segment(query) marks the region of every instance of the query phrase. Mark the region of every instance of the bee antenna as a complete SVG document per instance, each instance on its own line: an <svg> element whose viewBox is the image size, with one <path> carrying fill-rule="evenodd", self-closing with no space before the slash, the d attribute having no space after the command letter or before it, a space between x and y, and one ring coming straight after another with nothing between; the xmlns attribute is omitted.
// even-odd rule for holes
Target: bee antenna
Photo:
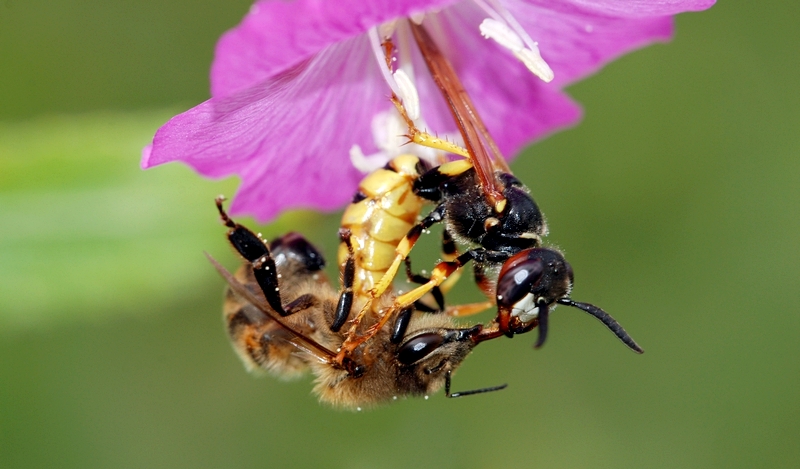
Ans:
<svg viewBox="0 0 800 469"><path fill-rule="evenodd" d="M609 329L627 346L636 353L643 353L644 351L630 336L618 322L607 313L598 307L591 304L578 302L572 300L568 298L561 298L556 301L561 304L578 308L590 314L599 320Z"/></svg>
<svg viewBox="0 0 800 469"><path fill-rule="evenodd" d="M536 342L533 347L535 349L539 349L544 343L546 339L548 331L549 305L545 301L541 301L538 306L539 310L538 317L538 325L539 333L538 338Z"/></svg>
<svg viewBox="0 0 800 469"><path fill-rule="evenodd" d="M450 393L451 379L451 372L452 371L448 370L445 376L445 393L446 397L451 398L455 398L484 393L498 391L506 388L508 384L504 384L497 386L489 387L466 391L460 392Z"/></svg>

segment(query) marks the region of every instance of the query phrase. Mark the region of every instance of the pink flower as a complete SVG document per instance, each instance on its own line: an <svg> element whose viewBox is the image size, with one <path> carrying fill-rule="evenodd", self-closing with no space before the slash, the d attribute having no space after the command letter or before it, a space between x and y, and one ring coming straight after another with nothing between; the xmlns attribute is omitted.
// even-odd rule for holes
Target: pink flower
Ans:
<svg viewBox="0 0 800 469"><path fill-rule="evenodd" d="M170 161L182 161L209 178L237 174L243 179L230 211L249 214L264 222L288 208L338 209L350 200L362 175L351 163L350 154L355 145L368 154L382 150L373 133L376 118L390 111L391 75L385 76L375 45L396 19L410 17L422 21L454 66L504 155L514 155L528 142L578 121L581 109L559 90L591 73L619 55L652 42L670 39L672 32L672 14L711 7L715 0L351 0L334 2L325 0L265 1L256 2L241 23L220 39L211 73L211 99L169 120L156 134L152 144L143 150L142 167L147 168ZM427 128L441 134L455 131L455 125L412 44L404 39L402 21L393 34L400 64L412 71Z"/></svg>

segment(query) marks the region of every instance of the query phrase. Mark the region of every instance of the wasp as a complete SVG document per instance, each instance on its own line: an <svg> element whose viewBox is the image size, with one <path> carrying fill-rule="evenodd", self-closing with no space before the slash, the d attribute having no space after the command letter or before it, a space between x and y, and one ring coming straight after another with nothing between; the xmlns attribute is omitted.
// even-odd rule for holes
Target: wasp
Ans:
<svg viewBox="0 0 800 469"><path fill-rule="evenodd" d="M232 220L222 208L223 197L215 200L223 223L228 227L227 238L244 263L233 275L209 256L211 262L228 283L224 307L224 316L232 344L247 368L267 370L281 377L291 378L310 370L316 378L314 391L322 401L341 408L359 409L406 396L429 395L444 387L446 397L458 397L503 389L505 385L456 393L450 392L451 376L478 343L502 336L497 328L486 328L482 326L458 327L448 315L412 311L405 323L387 324L342 359L338 359L337 354L348 334L335 326L337 312L348 289L336 290L322 270L326 262L318 249L297 233L289 233L268 243L250 230ZM357 334L373 327L378 317L369 314L360 325ZM352 285L354 268L343 268L344 284ZM388 309L393 304L395 296L386 294L378 302ZM351 261L353 249L349 249Z"/></svg>
<svg viewBox="0 0 800 469"><path fill-rule="evenodd" d="M445 234L470 248L456 257L437 263L424 285L397 296L390 311L385 313L369 332L374 333L386 322L436 288L472 260L477 286L499 310L494 322L502 333L509 337L538 328L540 333L534 347L542 347L547 336L550 310L559 304L578 308L597 318L627 346L638 353L644 351L608 313L593 305L570 299L574 278L572 268L559 251L541 244L548 231L544 216L525 185L514 177L450 63L440 51L424 26L408 21L411 31L434 81L448 104L465 144L463 149L451 145L451 152L465 158L446 163L424 172L414 179L406 199L422 199L436 204L433 210L409 229L403 239L391 241L395 248L394 258L388 267L382 268L383 276L368 292L369 298L379 298L388 291L400 267L423 232L437 223L443 223ZM439 148L424 132L420 132L406 114L398 98L393 95L393 101L408 125L410 141ZM345 344L346 351L368 339L368 334L357 339L351 336ZM387 66L391 66L391 40L386 41ZM390 231L395 235L397 230L375 230L373 225L372 238ZM363 309L355 323L365 314Z"/></svg>

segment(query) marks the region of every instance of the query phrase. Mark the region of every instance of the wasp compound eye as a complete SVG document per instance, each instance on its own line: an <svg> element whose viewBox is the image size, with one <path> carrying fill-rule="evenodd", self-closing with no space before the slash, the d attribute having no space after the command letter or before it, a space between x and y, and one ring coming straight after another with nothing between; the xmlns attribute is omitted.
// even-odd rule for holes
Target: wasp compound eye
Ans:
<svg viewBox="0 0 800 469"><path fill-rule="evenodd" d="M397 353L397 360L403 365L410 365L426 357L444 343L444 339L440 334L434 333L423 333L411 339L401 346Z"/></svg>
<svg viewBox="0 0 800 469"><path fill-rule="evenodd" d="M568 295L572 285L572 270L570 266L559 252L548 248L536 248L522 251L509 259L503 266L499 275L497 292L499 305L510 307L524 298L527 293L533 294L537 303L544 300L548 305Z"/></svg>
<svg viewBox="0 0 800 469"><path fill-rule="evenodd" d="M542 259L531 252L537 250L528 250L515 255L506 262L500 272L497 285L497 304L501 307L512 307L533 291L534 287L538 285L543 276L545 268L545 264ZM530 257L532 253L535 257Z"/></svg>

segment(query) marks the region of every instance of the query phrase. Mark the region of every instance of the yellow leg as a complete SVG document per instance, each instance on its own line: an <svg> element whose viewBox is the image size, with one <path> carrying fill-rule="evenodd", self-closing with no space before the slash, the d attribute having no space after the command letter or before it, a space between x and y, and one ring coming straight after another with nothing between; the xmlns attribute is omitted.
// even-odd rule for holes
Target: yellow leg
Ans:
<svg viewBox="0 0 800 469"><path fill-rule="evenodd" d="M446 315L454 317L460 317L474 315L492 307L494 303L487 300L487 301L458 305L450 306L446 308L445 313Z"/></svg>

